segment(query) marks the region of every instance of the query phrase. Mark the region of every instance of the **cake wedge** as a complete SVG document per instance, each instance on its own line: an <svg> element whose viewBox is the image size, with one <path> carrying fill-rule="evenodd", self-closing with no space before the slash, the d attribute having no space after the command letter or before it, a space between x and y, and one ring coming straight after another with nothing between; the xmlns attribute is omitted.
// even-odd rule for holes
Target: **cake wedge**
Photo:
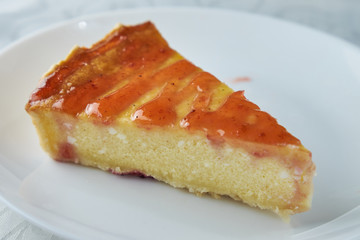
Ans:
<svg viewBox="0 0 360 240"><path fill-rule="evenodd" d="M315 171L310 151L305 148L300 141L277 123L276 119L245 98L243 91L234 91L209 73L196 66L171 48L151 21L131 26L119 25L102 39L88 48L78 46L72 50L66 59L56 65L42 77L38 86L32 94L25 108L30 115L39 135L41 145L50 157L58 161L74 163L94 167L120 175L129 174L149 176L178 188L185 188L194 193L208 193L214 196L227 196L251 205L270 210L284 217L308 210L311 205L313 186L312 181Z"/></svg>

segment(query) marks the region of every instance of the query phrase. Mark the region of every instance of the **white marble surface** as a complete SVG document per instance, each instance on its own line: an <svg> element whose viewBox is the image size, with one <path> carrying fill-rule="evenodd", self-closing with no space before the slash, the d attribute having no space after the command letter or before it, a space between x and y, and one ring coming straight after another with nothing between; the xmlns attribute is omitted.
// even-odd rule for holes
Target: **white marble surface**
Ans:
<svg viewBox="0 0 360 240"><path fill-rule="evenodd" d="M303 24L320 30L346 40L360 47L360 1L356 0L249 0L238 1L234 0L184 0L180 1L172 0L110 0L96 1L74 0L63 0L59 1L51 0L0 0L0 51L4 49L19 39L38 30L60 22L81 16L95 13L128 8L164 6L183 6L206 7L228 9L250 12L267 15ZM9 209L4 203L0 202L0 240L21 239L46 239L56 240L62 238L39 228L28 222L21 216Z"/></svg>

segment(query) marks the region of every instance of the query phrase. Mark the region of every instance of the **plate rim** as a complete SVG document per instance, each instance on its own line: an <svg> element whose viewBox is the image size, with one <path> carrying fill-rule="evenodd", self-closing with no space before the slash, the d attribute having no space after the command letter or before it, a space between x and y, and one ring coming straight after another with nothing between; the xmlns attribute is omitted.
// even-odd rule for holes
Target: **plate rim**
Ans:
<svg viewBox="0 0 360 240"><path fill-rule="evenodd" d="M292 25L297 28L301 28L304 30L309 31L315 34L320 34L335 41L338 41L342 44L344 44L356 50L360 53L360 47L355 44L335 35L333 35L320 29L317 29L307 25L291 21L286 19L282 19L274 16L253 12L249 12L240 10L223 8L200 7L198 6L178 6L174 7L168 6L158 6L154 7L144 7L128 8L105 11L91 14L87 14L73 18L53 23L48 26L35 30L19 38L4 46L0 51L0 56L11 50L21 44L37 36L58 28L73 24L80 21L87 20L95 20L93 19L104 17L115 14L124 13L128 14L131 13L158 11L174 11L179 12L198 11L235 14L246 15L250 17L262 18L262 19L276 22L282 24Z"/></svg>

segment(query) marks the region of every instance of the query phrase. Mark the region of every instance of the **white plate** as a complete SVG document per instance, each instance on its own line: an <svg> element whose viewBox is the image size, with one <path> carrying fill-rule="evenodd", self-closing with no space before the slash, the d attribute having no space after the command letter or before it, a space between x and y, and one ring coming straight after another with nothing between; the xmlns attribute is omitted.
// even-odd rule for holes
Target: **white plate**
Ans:
<svg viewBox="0 0 360 240"><path fill-rule="evenodd" d="M34 223L69 238L86 239L187 239L248 239L252 237L270 239L304 239L319 236L326 238L340 236L344 239L360 235L360 178L358 173L360 168L360 51L354 46L332 37L297 25L255 15L229 11L197 9L171 9L158 9L127 10L78 19L38 33L20 41L0 53L0 196L3 201ZM65 57L70 49L76 44L88 46L99 39L117 23L133 24L152 19L158 27L171 46L202 68L211 72L236 89L245 89L247 97L271 113L312 151L318 175L315 179L315 191L312 210L293 216L290 224L285 223L271 213L253 208L231 200L217 200L206 197L200 198L181 190L175 189L154 180L115 176L98 170L54 162L41 150L35 130L23 107L42 74L54 63ZM232 79L241 76L250 76L251 82L235 83Z"/></svg>

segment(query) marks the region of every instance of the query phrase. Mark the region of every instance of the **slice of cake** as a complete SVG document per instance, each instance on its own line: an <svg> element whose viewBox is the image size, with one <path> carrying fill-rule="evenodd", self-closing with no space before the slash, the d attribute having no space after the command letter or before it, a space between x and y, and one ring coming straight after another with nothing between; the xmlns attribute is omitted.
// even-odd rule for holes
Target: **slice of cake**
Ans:
<svg viewBox="0 0 360 240"><path fill-rule="evenodd" d="M72 50L68 57L52 68L41 80L26 106L26 110L31 116L39 134L41 145L50 156L57 161L70 162L95 167L117 174L133 174L152 177L178 188L185 188L194 193L209 193L214 196L225 195L253 206L271 210L283 216L287 216L310 209L313 188L312 181L315 169L310 152L269 114L260 110L258 106L246 99L243 91L235 92L211 74L202 70L184 58L171 48L150 21L136 26L119 26L90 48L78 47Z"/></svg>

